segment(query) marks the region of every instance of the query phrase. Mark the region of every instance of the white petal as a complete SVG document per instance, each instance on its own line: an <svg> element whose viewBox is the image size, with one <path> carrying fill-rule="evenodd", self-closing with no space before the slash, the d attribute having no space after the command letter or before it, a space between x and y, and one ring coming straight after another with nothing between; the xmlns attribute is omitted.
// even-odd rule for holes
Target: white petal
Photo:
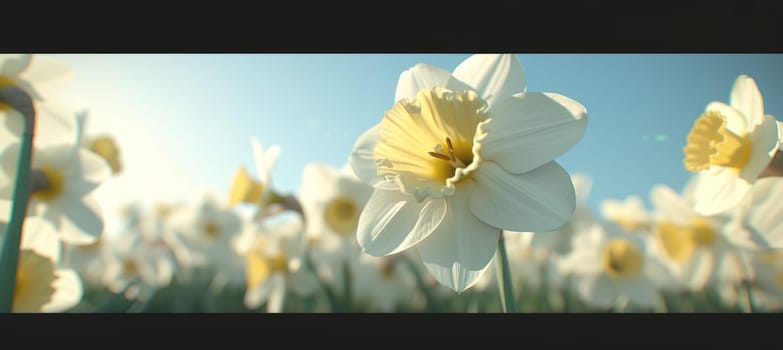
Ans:
<svg viewBox="0 0 783 350"><path fill-rule="evenodd" d="M279 157L281 150L278 145L274 145L264 152L261 143L257 138L253 137L251 141L258 176L263 183L267 184L271 183L274 167Z"/></svg>
<svg viewBox="0 0 783 350"><path fill-rule="evenodd" d="M271 278L275 279L267 304L267 313L279 313L283 311L284 302L286 291L286 283L284 276L277 274Z"/></svg>
<svg viewBox="0 0 783 350"><path fill-rule="evenodd" d="M459 183L454 195L447 197L447 203L448 211L439 226L425 239L420 242L418 246L421 258L425 266L440 283L458 292L462 292L474 284L490 265L496 251L500 232L498 228L488 225L474 217L468 207L468 200L474 190L474 186L468 179L463 183Z"/></svg>
<svg viewBox="0 0 783 350"><path fill-rule="evenodd" d="M16 177L17 167L20 149L20 144L16 142L11 144L7 145L0 155L0 176L5 180L10 181L10 186L13 187L13 182Z"/></svg>
<svg viewBox="0 0 783 350"><path fill-rule="evenodd" d="M732 169L724 168L719 168L713 171L702 172L694 188L694 210L699 214L708 216L718 214L729 210L737 206L751 188L751 184L736 175Z"/></svg>
<svg viewBox="0 0 783 350"><path fill-rule="evenodd" d="M619 296L617 285L612 279L602 274L596 277L588 277L582 281L579 289L582 296L588 304L603 308L608 308L612 307Z"/></svg>
<svg viewBox="0 0 783 350"><path fill-rule="evenodd" d="M712 102L706 107L706 111L713 111L718 112L725 117L727 123L726 126L728 130L738 135L744 134L749 128L745 119L739 112L730 106L718 101Z"/></svg>
<svg viewBox="0 0 783 350"><path fill-rule="evenodd" d="M413 67L403 72L400 76L397 85L395 96L395 102L405 99L414 99L417 93L421 90L436 87L445 87L451 77L451 73L438 67L426 64L418 64Z"/></svg>
<svg viewBox="0 0 783 350"><path fill-rule="evenodd" d="M80 176L83 180L96 184L100 183L108 177L111 173L111 169L103 158L92 152L82 149L80 149L78 153L79 160Z"/></svg>
<svg viewBox="0 0 783 350"><path fill-rule="evenodd" d="M736 80L733 86L730 98L730 102L731 106L740 112L745 119L747 125L752 127L761 123L764 115L763 99L755 81L751 77L744 75L740 75Z"/></svg>
<svg viewBox="0 0 783 350"><path fill-rule="evenodd" d="M8 77L16 77L28 67L32 60L32 54L0 54L0 75Z"/></svg>
<svg viewBox="0 0 783 350"><path fill-rule="evenodd" d="M753 144L750 157L747 164L742 169L740 175L748 182L753 183L757 180L759 175L768 165L777 151L779 144L777 123L773 116L768 115L763 118L761 123L749 136L750 140Z"/></svg>
<svg viewBox="0 0 783 350"><path fill-rule="evenodd" d="M420 203L411 196L398 191L375 189L360 216L357 229L357 241L364 251L373 256L382 256L397 253L417 244L433 232L433 231L445 219L447 208L446 202L443 198L426 200Z"/></svg>
<svg viewBox="0 0 783 350"><path fill-rule="evenodd" d="M77 273L72 270L61 269L56 272L58 276L57 280L54 283L55 292L50 301L42 307L42 312L64 312L76 305L81 301L83 294L82 283Z"/></svg>
<svg viewBox="0 0 783 350"><path fill-rule="evenodd" d="M38 55L34 55L27 69L20 74L19 78L26 80L31 84L38 99L46 100L52 97L57 97L67 86L73 76L73 72L69 66L62 62L46 56Z"/></svg>
<svg viewBox="0 0 783 350"><path fill-rule="evenodd" d="M308 202L329 199L335 197L340 193L335 185L340 177L340 172L336 169L327 164L311 163L304 167L302 175L302 185L300 191L303 200Z"/></svg>
<svg viewBox="0 0 783 350"><path fill-rule="evenodd" d="M247 290L244 297L244 304L246 308L253 309L257 308L261 305L267 300L269 295L272 290L275 281L270 278L258 285L254 287Z"/></svg>
<svg viewBox="0 0 783 350"><path fill-rule="evenodd" d="M85 196L82 201L69 203L62 208L63 214L61 224L61 237L64 241L75 244L91 244L103 233L104 225L101 215L101 210L96 200L91 196Z"/></svg>
<svg viewBox="0 0 783 350"><path fill-rule="evenodd" d="M574 189L569 175L560 165L553 161L533 170L519 175L509 173L493 162L484 162L475 173L476 187L470 199L470 210L478 218L488 224L502 229L522 232L526 231L543 232L555 230L569 221L576 206Z"/></svg>
<svg viewBox="0 0 783 350"><path fill-rule="evenodd" d="M76 132L74 121L72 117L73 113L68 106L58 101L50 100L43 102L36 103L37 118L35 130L35 143L36 147L44 147L48 145L63 144L71 144L75 142Z"/></svg>
<svg viewBox="0 0 783 350"><path fill-rule="evenodd" d="M783 178L777 177L767 177L759 180L754 186L753 206L747 217L747 222L750 228L761 234L771 247L778 248L783 248L783 205Z"/></svg>
<svg viewBox="0 0 783 350"><path fill-rule="evenodd" d="M353 171L360 180L372 186L380 182L380 178L377 173L377 166L373 157L375 146L379 139L379 129L380 123L364 132L357 140L354 145L353 150L349 158L349 164Z"/></svg>
<svg viewBox="0 0 783 350"><path fill-rule="evenodd" d="M490 121L480 126L487 134L480 142L482 159L495 161L508 171L514 173L522 173L535 168L559 156L574 146L582 137L587 126L587 118L586 109L579 103L562 95L547 93L530 93L515 95L499 102L490 112L492 116Z"/></svg>
<svg viewBox="0 0 783 350"><path fill-rule="evenodd" d="M681 196L668 186L660 184L653 187L650 196L651 201L661 216L674 221L680 224L688 224L695 214L690 204L685 201Z"/></svg>
<svg viewBox="0 0 783 350"><path fill-rule="evenodd" d="M28 217L24 219L24 224L21 246L24 249L31 249L55 262L60 262L61 245L53 226L47 221L41 218L35 217Z"/></svg>
<svg viewBox="0 0 783 350"><path fill-rule="evenodd" d="M470 57L458 65L453 73L454 77L471 86L478 92L479 96L487 102L489 107L502 100L514 94L525 92L525 76L521 64L515 54L477 54Z"/></svg>

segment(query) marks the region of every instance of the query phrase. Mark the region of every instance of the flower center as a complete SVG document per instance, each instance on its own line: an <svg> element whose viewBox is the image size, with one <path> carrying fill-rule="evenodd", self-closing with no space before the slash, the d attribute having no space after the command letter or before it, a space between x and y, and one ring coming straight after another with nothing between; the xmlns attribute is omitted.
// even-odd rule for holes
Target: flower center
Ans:
<svg viewBox="0 0 783 350"><path fill-rule="evenodd" d="M50 301L55 292L53 284L56 279L54 267L52 261L45 257L31 250L21 250L19 258L19 263L16 276L16 281L14 293L14 303L13 308L15 312L39 312L41 307Z"/></svg>
<svg viewBox="0 0 783 350"><path fill-rule="evenodd" d="M396 265L396 259L392 258L384 258L380 263L379 269L381 277L385 279L391 279L394 273Z"/></svg>
<svg viewBox="0 0 783 350"><path fill-rule="evenodd" d="M127 276L134 276L138 275L139 269L139 267L136 261L132 259L126 259L123 261L122 270L122 275Z"/></svg>
<svg viewBox="0 0 783 350"><path fill-rule="evenodd" d="M89 149L106 160L114 174L119 173L122 169L122 164L120 158L118 146L112 138L108 136L102 136L94 139L90 142Z"/></svg>
<svg viewBox="0 0 783 350"><path fill-rule="evenodd" d="M60 197L64 189L64 180L60 170L48 166L44 166L37 169L32 169L31 174L31 198L43 200L50 202Z"/></svg>
<svg viewBox="0 0 783 350"><path fill-rule="evenodd" d="M747 134L737 135L727 129L725 117L716 111L708 111L697 120L687 138L687 143L683 150L685 154L684 165L688 171L695 172L708 169L712 166L722 166L731 168L738 172L747 164L751 156L752 145Z"/></svg>
<svg viewBox="0 0 783 350"><path fill-rule="evenodd" d="M603 260L604 267L609 276L615 279L625 279L638 276L641 272L643 265L643 256L639 249L627 240L618 238L610 241L604 249Z"/></svg>
<svg viewBox="0 0 783 350"><path fill-rule="evenodd" d="M413 100L404 99L397 102L385 115L379 126L380 137L373 154L378 166L378 175L383 178L396 181L402 191L419 196L433 195L438 196L448 195L453 189L454 184L478 166L474 146L478 124L490 118L486 112L486 103L473 91L454 92L441 87L421 90Z"/></svg>
<svg viewBox="0 0 783 350"><path fill-rule="evenodd" d="M264 188L263 184L253 179L247 172L244 167L240 167L237 171L229 191L229 205L233 206L239 203L249 203L253 204L261 202Z"/></svg>
<svg viewBox="0 0 783 350"><path fill-rule="evenodd" d="M699 247L709 247L716 241L716 234L707 220L698 216L690 225L684 226L677 225L673 223L665 221L658 225L657 233L660 241L667 256L677 262L684 262L690 259L694 252Z"/></svg>
<svg viewBox="0 0 783 350"><path fill-rule="evenodd" d="M0 75L0 88L2 88L15 85L15 82L9 78L8 78L4 76ZM6 112L11 110L11 107L7 104L3 102L0 102L0 112Z"/></svg>
<svg viewBox="0 0 783 350"><path fill-rule="evenodd" d="M207 236L214 239L215 238L219 235L220 231L220 227L214 222L210 221L210 222L205 223L202 228L202 232Z"/></svg>
<svg viewBox="0 0 783 350"><path fill-rule="evenodd" d="M354 233L357 227L360 211L358 206L352 198L344 197L339 197L330 201L327 206L324 215L325 222L330 229L339 234L344 236L348 236Z"/></svg>

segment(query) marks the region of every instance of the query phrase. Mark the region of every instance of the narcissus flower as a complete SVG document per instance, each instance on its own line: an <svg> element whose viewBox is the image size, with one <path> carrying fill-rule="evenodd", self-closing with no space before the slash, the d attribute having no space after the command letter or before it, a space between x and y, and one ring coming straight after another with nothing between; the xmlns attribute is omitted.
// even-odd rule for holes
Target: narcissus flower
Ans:
<svg viewBox="0 0 783 350"><path fill-rule="evenodd" d="M57 100L73 75L71 68L59 61L45 56L28 54L0 54L0 87L15 86L28 93L36 105L37 118L35 134L35 144L39 145L71 141L73 137L74 126L70 116L70 110ZM17 136L21 135L23 128L23 116L4 103L0 103L0 115L4 120L4 124L11 133Z"/></svg>
<svg viewBox="0 0 783 350"><path fill-rule="evenodd" d="M105 161L93 153L68 144L45 146L34 149L32 169L30 177L31 188L29 216L38 216L52 223L64 242L76 244L91 244L103 233L104 226L100 206L92 193L108 175L110 171ZM0 171L6 179L14 179L16 175L16 161L20 146L16 144L7 148L0 157ZM0 186L0 199L12 200L14 182L10 181Z"/></svg>
<svg viewBox="0 0 783 350"><path fill-rule="evenodd" d="M553 93L526 93L522 67L515 55L473 55L463 62L452 73L430 65L420 64L402 73L399 79L394 104L378 125L371 128L356 141L350 164L359 178L376 187L359 219L357 238L364 251L373 256L386 256L416 246L427 269L443 284L458 292L469 288L487 268L495 253L501 230L528 231L553 231L568 221L575 208L574 189L568 174L554 159L575 145L584 133L587 123L586 110L581 104L567 97Z"/></svg>
<svg viewBox="0 0 783 350"><path fill-rule="evenodd" d="M281 150L279 146L274 145L264 150L259 140L254 137L251 142L257 173L259 180L254 179L247 171L244 167L240 167L237 171L232 182L229 192L228 203L231 207L240 203L254 204L259 206L258 218L264 216L266 206L273 202L277 202L283 200L272 190L272 174Z"/></svg>
<svg viewBox="0 0 783 350"><path fill-rule="evenodd" d="M38 218L27 218L22 239L17 272L13 306L13 312L63 312L76 305L82 299L82 283L74 270L59 268L60 256L60 242L50 223ZM4 223L0 228L5 233Z"/></svg>
<svg viewBox="0 0 783 350"><path fill-rule="evenodd" d="M662 287L671 286L673 279L671 273L655 255L649 254L649 241L648 236L625 232L617 226L596 224L592 229L581 232L575 238L574 245L578 247L560 266L572 275L572 282L580 295L589 304L597 307L608 308L618 304L620 298L625 298L632 304L654 310L662 300L659 293Z"/></svg>
<svg viewBox="0 0 783 350"><path fill-rule="evenodd" d="M247 286L244 302L248 308L255 308L266 302L266 312L274 313L282 311L285 296L288 289L301 296L306 296L315 292L318 285L311 272L301 268L306 245L303 224L299 218L294 216L292 219L264 228L261 232L257 232L250 245L243 250L246 263L246 280Z"/></svg>
<svg viewBox="0 0 783 350"><path fill-rule="evenodd" d="M725 212L740 204L747 206L752 197L747 195L763 170L767 167L779 146L778 123L772 115L765 115L762 96L754 80L746 75L740 75L735 82L731 92L730 106L720 102L713 102L708 105L705 112L695 123L687 138L687 143L683 150L685 154L684 165L687 170L701 174L701 180L694 189L695 210L702 215L712 215Z"/></svg>

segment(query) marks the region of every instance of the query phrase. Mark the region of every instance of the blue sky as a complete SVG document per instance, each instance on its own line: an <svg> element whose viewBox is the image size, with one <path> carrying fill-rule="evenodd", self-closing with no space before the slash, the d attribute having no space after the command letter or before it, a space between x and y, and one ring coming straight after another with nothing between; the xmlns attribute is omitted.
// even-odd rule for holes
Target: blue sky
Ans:
<svg viewBox="0 0 783 350"><path fill-rule="evenodd" d="M64 97L74 108L90 110L88 132L116 134L127 157L127 174L116 181L126 194L112 196L124 200L140 195L145 200L196 195L207 188L224 195L237 167L243 164L255 173L249 139L256 135L264 145L279 144L283 150L275 174L276 187L284 192L297 190L303 167L311 161L343 166L357 136L380 120L392 103L399 73L420 62L452 70L469 54L326 54L322 55L246 54L62 54L52 55L73 67L75 77ZM589 117L588 129L581 142L557 160L570 172L587 173L594 179L588 203L596 210L602 200L637 194L647 199L651 187L661 182L680 190L690 175L682 166L682 147L693 123L710 101L727 101L735 77L744 73L754 77L763 95L766 113L783 120L783 54L518 54L526 74L528 91L558 92L585 104Z"/></svg>

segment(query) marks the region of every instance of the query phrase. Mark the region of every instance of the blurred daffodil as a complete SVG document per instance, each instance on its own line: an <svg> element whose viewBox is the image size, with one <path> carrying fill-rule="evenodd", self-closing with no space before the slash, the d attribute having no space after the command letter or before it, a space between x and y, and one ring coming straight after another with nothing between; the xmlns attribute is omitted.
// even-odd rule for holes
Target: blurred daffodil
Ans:
<svg viewBox="0 0 783 350"><path fill-rule="evenodd" d="M351 166L359 177L375 188L359 219L357 238L364 251L375 256L394 254L415 246L428 270L443 284L456 291L463 291L472 286L488 266L496 251L501 230L530 231L551 231L563 225L570 219L575 207L574 189L568 174L554 159L575 145L582 136L587 124L586 110L580 103L561 95L552 93L526 93L522 67L515 55L473 55L460 64L452 73L430 65L420 64L402 73L398 82L394 105L385 114L381 122L364 133L356 142L351 159Z"/></svg>
<svg viewBox="0 0 783 350"><path fill-rule="evenodd" d="M603 308L610 308L625 300L634 305L649 309L656 309L661 301L660 291L673 283L673 278L668 268L654 255L649 254L649 237L626 232L615 226L596 224L592 229L584 231L575 237L574 245L580 247L567 257L562 266L571 274L571 280L579 295L590 305Z"/></svg>
<svg viewBox="0 0 783 350"><path fill-rule="evenodd" d="M29 54L0 54L0 88L8 86L15 86L20 88L30 95L35 103L37 118L35 134L35 144L41 146L46 144L66 142L72 141L74 130L70 109L57 101L74 74L66 64L46 56ZM23 116L5 104L0 103L0 115L4 120L4 124L13 135L20 136L23 129Z"/></svg>
<svg viewBox="0 0 783 350"><path fill-rule="evenodd" d="M51 224L39 218L26 218L22 239L16 278L13 307L13 312L64 312L80 302L83 294L81 281L77 273L72 269L60 268L60 242ZM5 224L1 229L5 232Z"/></svg>
<svg viewBox="0 0 783 350"><path fill-rule="evenodd" d="M640 197L635 195L630 195L625 200L621 201L613 199L607 199L601 202L601 211L605 219L618 225L628 232L640 232L644 233L649 231L651 223L651 218Z"/></svg>
<svg viewBox="0 0 783 350"><path fill-rule="evenodd" d="M697 119L687 138L687 143L683 150L685 154L684 165L688 171L700 173L702 179L694 190L694 209L702 215L712 215L727 211L738 205L748 206L751 197L748 195L752 186L758 179L761 172L767 167L779 146L778 125L773 116L764 114L764 108L762 96L754 80L747 75L740 75L736 80L732 89L730 99L730 106L720 102L713 102L708 105L705 113Z"/></svg>
<svg viewBox="0 0 783 350"><path fill-rule="evenodd" d="M244 252L246 264L246 292L244 300L245 304L248 308L256 308L266 303L266 311L272 313L282 312L286 294L289 290L297 294L304 296L314 293L318 285L311 272L301 269L306 245L303 224L300 218L294 216L287 220L264 228L256 234Z"/></svg>
<svg viewBox="0 0 783 350"><path fill-rule="evenodd" d="M103 233L104 226L100 206L92 193L109 174L109 168L101 158L88 151L77 148L72 145L52 145L34 149L30 182L31 186L29 216L38 216L52 223L63 241L75 244L91 244ZM15 160L18 154L19 144L7 148L0 156L0 172L5 177L11 179L15 177ZM13 194L13 182L0 185L0 197L9 201Z"/></svg>

